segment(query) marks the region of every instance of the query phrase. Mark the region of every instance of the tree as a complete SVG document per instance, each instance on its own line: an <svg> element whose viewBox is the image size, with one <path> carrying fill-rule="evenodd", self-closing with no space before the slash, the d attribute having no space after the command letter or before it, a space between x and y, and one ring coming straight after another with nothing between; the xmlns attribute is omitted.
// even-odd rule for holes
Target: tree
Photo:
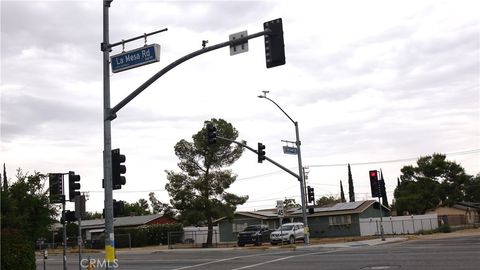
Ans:
<svg viewBox="0 0 480 270"><path fill-rule="evenodd" d="M6 192L2 193L2 228L12 228L21 230L25 234L27 238L33 241L40 237L45 236L48 232L49 226L55 221L54 218L57 213L55 206L50 205L47 191L44 186L47 176L36 171L32 176L18 168L16 178L18 180L8 187Z"/></svg>
<svg viewBox="0 0 480 270"><path fill-rule="evenodd" d="M87 212L89 211L85 212L85 216L81 218L83 219L81 220L87 220L102 219L103 217L102 213L100 212Z"/></svg>
<svg viewBox="0 0 480 270"><path fill-rule="evenodd" d="M3 189L6 191L8 188L8 184L6 170L6 166L4 162L3 167Z"/></svg>
<svg viewBox="0 0 480 270"><path fill-rule="evenodd" d="M322 207L326 207L334 205L334 204L342 202L341 198L336 198L333 196L323 196L316 201L316 205Z"/></svg>
<svg viewBox="0 0 480 270"><path fill-rule="evenodd" d="M206 139L206 125L210 123L214 125L219 136L234 140L238 137L238 132L231 124L222 119L211 119L211 121L205 121L202 129L192 136L193 142L189 142L183 139L174 146L176 156L180 159L178 166L183 171L179 173L170 170L166 170L168 182L165 187L171 198L171 205L180 212L180 218L184 224L199 224L206 221L208 228L207 245L211 247L213 232L213 219L225 216L232 220L236 206L247 202L248 196L238 196L226 191L237 178L231 170L222 169L231 165L242 156L243 150L240 146L234 146L229 142L217 139L216 143L209 146Z"/></svg>
<svg viewBox="0 0 480 270"><path fill-rule="evenodd" d="M31 175L27 173L23 173L21 169L17 169L16 181L9 186L6 185L6 171L4 166L3 181L3 187L1 190L1 220L2 224L1 233L1 269L33 269L35 264L34 244L36 239L49 235L48 230L50 226L54 221L57 210L54 206L50 205L47 191L44 186L47 176L37 172Z"/></svg>
<svg viewBox="0 0 480 270"><path fill-rule="evenodd" d="M475 202L480 203L480 173L478 173L475 177L471 177L471 180L466 183L465 186L465 201L470 202Z"/></svg>
<svg viewBox="0 0 480 270"><path fill-rule="evenodd" d="M340 184L341 198L341 202L346 202L345 196L343 188L342 182L340 179Z"/></svg>
<svg viewBox="0 0 480 270"><path fill-rule="evenodd" d="M426 210L434 208L440 205L450 206L457 202L473 199L475 199L475 191L471 188L475 187L475 178L465 173L464 169L457 163L446 160L446 155L435 153L430 156L420 157L417 161L417 166L404 166L401 170L400 182L394 192L395 204L398 213L408 212L411 214L424 214Z"/></svg>
<svg viewBox="0 0 480 270"><path fill-rule="evenodd" d="M156 214L160 213L167 217L174 218L176 214L175 211L172 206L168 205L170 204L163 203L156 198L154 192L150 192L149 195L149 199L151 206L152 210L151 211L152 214Z"/></svg>
<svg viewBox="0 0 480 270"><path fill-rule="evenodd" d="M120 217L125 216L129 216L134 215L136 216L147 215L151 214L147 200L146 200L142 198L137 201L138 202L130 203L123 201L124 206L123 211L124 212L118 213L117 217L118 216Z"/></svg>
<svg viewBox="0 0 480 270"><path fill-rule="evenodd" d="M294 199L285 198L283 202L284 214L284 216L288 217L290 214L290 210L293 209L298 209L302 206L294 201L296 200ZM291 220L291 217L290 218Z"/></svg>
<svg viewBox="0 0 480 270"><path fill-rule="evenodd" d="M355 202L355 195L354 191L353 180L351 170L350 164L348 164L348 173L349 191L349 201L351 202Z"/></svg>
<svg viewBox="0 0 480 270"><path fill-rule="evenodd" d="M300 204L296 203L295 200L296 199L291 199L285 198L283 202L283 204L285 212L288 212L289 209L292 209L301 207Z"/></svg>

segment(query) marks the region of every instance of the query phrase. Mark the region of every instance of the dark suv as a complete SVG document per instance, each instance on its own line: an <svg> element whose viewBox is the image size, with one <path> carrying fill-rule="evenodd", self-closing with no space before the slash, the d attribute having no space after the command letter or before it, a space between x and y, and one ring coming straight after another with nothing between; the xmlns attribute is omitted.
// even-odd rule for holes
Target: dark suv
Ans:
<svg viewBox="0 0 480 270"><path fill-rule="evenodd" d="M251 225L247 227L244 230L238 234L238 246L241 247L245 246L245 244L253 244L257 246L259 246L264 242L269 242L270 240L270 233L274 230L270 230L267 225Z"/></svg>

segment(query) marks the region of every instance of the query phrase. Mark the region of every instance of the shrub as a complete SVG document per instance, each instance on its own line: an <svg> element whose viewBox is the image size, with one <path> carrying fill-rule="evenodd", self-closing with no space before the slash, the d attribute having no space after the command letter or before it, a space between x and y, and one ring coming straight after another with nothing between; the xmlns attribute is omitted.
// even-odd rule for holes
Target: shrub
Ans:
<svg viewBox="0 0 480 270"><path fill-rule="evenodd" d="M450 233L452 231L451 227L447 224L444 224L440 226L434 231L438 232L445 233Z"/></svg>
<svg viewBox="0 0 480 270"><path fill-rule="evenodd" d="M1 270L22 269L36 269L35 261L34 244L27 240L28 239L17 230L13 229L1 229Z"/></svg>

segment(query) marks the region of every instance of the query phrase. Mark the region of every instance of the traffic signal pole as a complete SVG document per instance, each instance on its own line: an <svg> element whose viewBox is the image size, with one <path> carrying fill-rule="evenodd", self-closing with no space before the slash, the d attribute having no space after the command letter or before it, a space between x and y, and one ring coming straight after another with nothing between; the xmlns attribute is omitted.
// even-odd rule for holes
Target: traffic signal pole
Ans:
<svg viewBox="0 0 480 270"><path fill-rule="evenodd" d="M305 194L303 182L303 176L300 176L293 172L287 168L266 156L264 156L266 160L270 162L298 179L300 183L301 192L302 208L302 214L304 222L306 228L308 228L306 212L305 205ZM217 135L217 138L223 140L228 141L234 143L251 151L257 154L258 156L258 151L250 147L244 143L239 142L223 137ZM304 239L305 239L304 243L305 245L309 245L309 233L308 231L304 231ZM303 167L300 167L300 175L303 175ZM299 164L301 164L301 159L300 157ZM298 123L296 126L298 127ZM298 141L298 136L297 139Z"/></svg>
<svg viewBox="0 0 480 270"><path fill-rule="evenodd" d="M302 161L301 152L301 143L300 139L299 132L298 122L293 120L276 102L266 96L269 91L262 91L265 93L262 95L260 95L257 97L266 99L270 101L278 107L287 117L293 123L295 127L296 141L295 143L297 147L298 167L299 171L298 178L299 183L300 181L301 201L303 222L306 229L304 232L305 245L309 245L309 240L308 221L306 213L305 189L304 184L305 184L304 177Z"/></svg>
<svg viewBox="0 0 480 270"><path fill-rule="evenodd" d="M299 179L301 192L302 204L302 213L303 221L304 225L307 230L308 231L304 231L304 236L305 242L304 240L305 245L309 245L309 232L308 221L306 213L305 191L304 185L305 183L303 169L301 153L301 142L299 137L299 133L298 122L296 121L294 122L295 126L296 134L297 155L298 159L299 177Z"/></svg>
<svg viewBox="0 0 480 270"><path fill-rule="evenodd" d="M186 55L182 57L171 63L159 71L141 85L111 109L108 116L108 120L112 120L116 118L116 113L127 104L154 82L169 71L186 61L195 57L214 50L228 46L233 46L242 44L248 41L248 40L266 35L270 33L270 30L266 30L254 34L221 43L203 48Z"/></svg>
<svg viewBox="0 0 480 270"><path fill-rule="evenodd" d="M110 113L110 81L109 54L111 50L109 44L109 9L110 5L113 0L103 0L103 40L102 44L103 58L103 98L104 104L103 108L104 118L104 146L103 157L104 191L105 197L104 201L105 215L105 255L106 269L112 269L113 264L115 257L115 247L113 225L113 203L112 180L111 136L111 120L108 120Z"/></svg>
<svg viewBox="0 0 480 270"><path fill-rule="evenodd" d="M250 147L244 143L235 141L231 139L223 137L217 135L216 137L219 139L231 142L232 143L234 143L251 151L257 154L258 154L258 151ZM299 179L299 176L295 173L282 165L266 156L265 155L265 159L293 176L298 179Z"/></svg>
<svg viewBox="0 0 480 270"><path fill-rule="evenodd" d="M223 47L240 45L249 41L247 40L271 34L272 30L264 27L264 31L243 37L231 40L211 46L200 49L184 56L171 63L155 74L112 108L110 102L110 68L109 68L111 48L139 38L139 37L129 39L125 41L110 44L109 37L109 9L113 0L103 0L103 41L101 44L101 49L103 53L103 90L104 142L103 160L105 204L105 258L107 269L112 269L115 256L115 246L113 226L113 211L112 156L111 152L112 148L111 137L111 121L117 117L116 113L154 82L166 73L182 63L190 59L200 55ZM281 20L275 20L277 32L275 35L283 35L283 29L281 32ZM266 67L273 67L285 63L284 59L282 63L273 63ZM165 31L166 29L161 30L141 36L142 37Z"/></svg>

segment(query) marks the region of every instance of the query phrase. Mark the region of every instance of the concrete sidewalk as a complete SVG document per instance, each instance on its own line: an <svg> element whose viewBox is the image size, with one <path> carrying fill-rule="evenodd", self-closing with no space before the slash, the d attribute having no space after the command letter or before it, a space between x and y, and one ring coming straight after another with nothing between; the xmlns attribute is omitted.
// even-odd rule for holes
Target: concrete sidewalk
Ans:
<svg viewBox="0 0 480 270"><path fill-rule="evenodd" d="M305 247L302 242L295 245L283 245L273 246L266 244L256 247L255 246L249 247L237 247L215 248L192 248L172 249L168 249L168 246L154 246L138 248L126 249L117 249L116 252L120 254L123 253L151 253L174 252L204 252L219 251L242 250L257 250L280 249L296 249L298 250L316 248L350 248L366 246L372 246L384 244L388 244L398 242L407 241L409 238L401 237L391 237L385 239L385 242L380 239L374 239L355 241L346 242L330 243L326 243L312 244Z"/></svg>
<svg viewBox="0 0 480 270"><path fill-rule="evenodd" d="M305 249L318 247L333 248L349 248L367 246L373 246L392 243L399 242L407 241L409 239L405 237L386 237L384 242L380 238L367 240L355 241L347 242L335 243L317 244L306 246L297 245L296 249Z"/></svg>
<svg viewBox="0 0 480 270"><path fill-rule="evenodd" d="M351 241L342 241L326 243L314 243L308 246L304 246L302 242L295 245L272 246L266 242L263 246L256 247L252 246L244 247L209 248L202 248L168 249L168 246L152 246L128 249L128 248L117 249L116 252L121 253L149 253L172 252L189 252L196 251L194 252L214 251L237 250L255 250L280 249L284 248L289 249L295 249L326 248L350 248L366 246L373 246L411 240L436 239L442 239L460 236L465 236L480 235L480 228L470 229L460 230L449 233L438 233L426 235L411 235L391 236L387 236L384 242L379 238Z"/></svg>

